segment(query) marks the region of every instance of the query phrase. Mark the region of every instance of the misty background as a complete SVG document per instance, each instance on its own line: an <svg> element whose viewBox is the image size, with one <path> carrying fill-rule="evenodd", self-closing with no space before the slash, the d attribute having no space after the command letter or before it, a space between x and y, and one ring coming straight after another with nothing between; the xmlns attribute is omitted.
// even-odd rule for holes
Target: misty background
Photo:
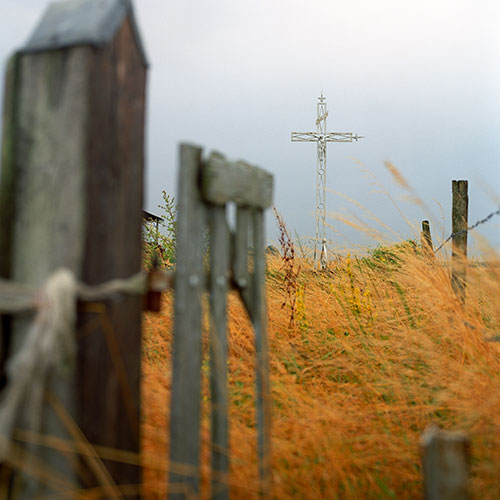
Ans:
<svg viewBox="0 0 500 500"><path fill-rule="evenodd" d="M451 179L469 179L469 224L482 218L500 206L500 39L500 3L496 0L444 0L401 2L396 0L308 1L253 0L249 1L135 0L136 15L150 64L148 92L145 208L158 214L162 188L175 196L178 143L187 141L204 146L206 153L215 149L234 159L244 159L275 174L275 204L293 235L295 231L305 239L315 236L316 144L290 142L291 131L315 131L317 97L323 92L329 105L328 130L332 132L354 132L366 137L356 143L328 143L327 184L328 236L335 250L376 245L375 232L389 242L419 237L420 220L428 218L436 244L451 233ZM1 0L0 5L0 62L2 94L6 58L25 43L48 3L44 0ZM496 217L471 234L470 250L477 254L482 235L496 248L500 248L500 217ZM409 189L395 182L385 163L389 160L409 183ZM271 212L267 216L268 243L277 242L277 228ZM360 231L352 225L362 225L369 230Z"/></svg>

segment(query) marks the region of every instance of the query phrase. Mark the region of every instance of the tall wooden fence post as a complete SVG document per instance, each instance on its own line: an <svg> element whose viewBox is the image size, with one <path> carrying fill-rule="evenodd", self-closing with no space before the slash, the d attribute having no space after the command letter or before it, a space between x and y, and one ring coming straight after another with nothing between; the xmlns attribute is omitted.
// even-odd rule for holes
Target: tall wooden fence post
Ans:
<svg viewBox="0 0 500 500"><path fill-rule="evenodd" d="M114 278L127 278L141 269L141 222L143 190L145 88L147 65L130 2L120 1L71 0L51 4L25 47L13 56L8 67L4 111L0 200L0 277L40 286L58 268L65 267L73 271L78 279L92 285ZM42 433L74 441L78 433L70 424L73 420L90 444L139 453L141 321L141 299L131 297L115 303L100 304L79 314L79 328L85 329L85 335L77 336L77 366L65 376L51 382L49 388L51 404L47 404L42 419ZM135 484L139 493L142 472L138 466L106 461L100 475L82 461L73 468L67 456L51 448L31 447L29 451L56 477L64 477L64 483L38 481L19 474L21 497L52 496L65 499L73 496L64 485L73 484L75 492L84 487L106 486L105 497L119 495L117 484ZM10 323L3 320L3 334L11 339L8 356L19 350L25 337L27 322L14 317ZM104 476L108 485L101 484Z"/></svg>
<svg viewBox="0 0 500 500"><path fill-rule="evenodd" d="M422 460L424 479L424 500L469 500L469 494L469 441L465 434L443 431L434 425L427 429L422 436Z"/></svg>
<svg viewBox="0 0 500 500"><path fill-rule="evenodd" d="M453 198L452 209L452 232L454 235L452 239L452 287L457 296L462 303L465 301L466 287L467 255L467 238L468 216L468 180L452 180L452 194Z"/></svg>

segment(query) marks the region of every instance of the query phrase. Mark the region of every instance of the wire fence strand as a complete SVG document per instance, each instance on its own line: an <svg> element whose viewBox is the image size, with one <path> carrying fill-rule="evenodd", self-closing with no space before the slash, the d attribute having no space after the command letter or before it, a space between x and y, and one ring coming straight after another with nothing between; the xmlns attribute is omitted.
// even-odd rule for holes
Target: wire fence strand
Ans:
<svg viewBox="0 0 500 500"><path fill-rule="evenodd" d="M433 251L436 253L449 241L453 238L461 235L466 233L471 230L472 230L485 223L495 216L500 214L500 207L497 210L491 213L487 216L480 220L479 220L471 226L470 226L465 229L451 233L449 237L443 242L441 244L438 248Z"/></svg>

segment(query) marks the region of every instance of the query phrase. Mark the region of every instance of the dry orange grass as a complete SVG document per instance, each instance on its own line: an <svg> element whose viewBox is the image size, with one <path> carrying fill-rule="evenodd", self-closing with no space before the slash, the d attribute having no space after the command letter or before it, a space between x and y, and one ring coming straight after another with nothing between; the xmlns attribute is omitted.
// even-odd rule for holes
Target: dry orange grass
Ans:
<svg viewBox="0 0 500 500"><path fill-rule="evenodd" d="M273 402L273 496L278 499L299 498L309 499L418 498L422 497L419 436L432 421L448 429L469 432L472 442L472 486L475 499L500 499L500 343L487 340L499 333L500 311L497 301L500 294L500 268L470 267L466 307L462 308L452 293L447 267L404 246L370 259L343 258L326 273L317 273L304 261L298 281L295 326L289 327L289 309L281 307L284 297L283 273L279 258L269 260L267 281ZM229 310L230 342L231 443L231 481L233 498L257 498L256 432L254 407L254 346L247 318L236 297L231 297ZM145 472L145 493L148 498L163 497L166 492L168 403L170 378L171 296L165 296L162 314L145 316L143 402L144 414L143 429L145 462L155 465ZM203 454L203 483L208 484L208 453ZM205 417L202 435L206 446L209 436L208 421ZM205 403L209 396L205 385Z"/></svg>

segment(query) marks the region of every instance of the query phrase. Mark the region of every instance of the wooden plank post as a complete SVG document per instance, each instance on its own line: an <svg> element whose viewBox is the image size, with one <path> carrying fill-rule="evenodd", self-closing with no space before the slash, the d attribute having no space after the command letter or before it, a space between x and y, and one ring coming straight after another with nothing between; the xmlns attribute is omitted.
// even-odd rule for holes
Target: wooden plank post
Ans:
<svg viewBox="0 0 500 500"><path fill-rule="evenodd" d="M249 241L250 219L251 214L249 208L244 206L237 206L236 215L236 226L233 240L232 263L233 281L239 292L240 296L248 311L252 311L252 302L250 292L249 257L248 253Z"/></svg>
<svg viewBox="0 0 500 500"><path fill-rule="evenodd" d="M178 185L178 213L176 243L176 264L173 347L172 352L172 380L170 426L170 453L169 496L171 500L190 498L198 498L200 478L199 464L200 454L200 433L201 369L202 358L201 343L201 296L205 286L205 278L203 270L203 237L206 212L198 187L201 164L201 148L184 144L180 146L179 155L180 159Z"/></svg>
<svg viewBox="0 0 500 500"><path fill-rule="evenodd" d="M204 166L201 182L201 187L204 199L208 202L218 204L232 202L237 204L237 219L236 232L234 236L233 277L252 321L255 337L256 363L256 412L257 416L260 494L266 498L270 496L271 486L271 400L267 332L267 318L265 284L265 249L264 210L272 205L273 181L272 174L243 162L229 162L220 155L212 155ZM251 275L248 271L248 249L246 247L249 229L252 237L251 244L253 248L253 270Z"/></svg>
<svg viewBox="0 0 500 500"><path fill-rule="evenodd" d="M467 239L468 217L468 180L452 180L452 234L454 235L452 239L452 287L459 300L463 303L465 302L466 288L467 256Z"/></svg>
<svg viewBox="0 0 500 500"><path fill-rule="evenodd" d="M210 282L209 286L210 298L211 333L210 344L211 348L210 357L211 364L210 369L211 402L212 406L211 418L212 478L212 488L211 499L216 500L229 500L229 424L228 364L228 346L226 326L226 315L228 283L230 264L230 235L226 220L226 206L209 206L210 228Z"/></svg>
<svg viewBox="0 0 500 500"><path fill-rule="evenodd" d="M147 64L130 2L81 0L54 2L49 6L26 46L13 56L8 68L4 112L2 154L2 180L0 192L0 276L22 283L41 285L57 268L68 267L80 281L93 285L115 278L127 278L141 269L141 218L143 188L145 88ZM100 305L97 312L81 312L78 321L79 327L86 328L86 335L78 337L77 362L74 370L49 385L51 403L44 410L41 433L72 440L78 435L69 423L74 421L89 443L139 453L141 321L141 298L127 298L120 302ZM28 447L27 451L35 456L51 471L63 476L79 491L83 487L102 487L102 477L107 477L106 496L118 495L120 484L135 484L139 493L141 474L140 467L114 462L104 462L107 472L99 478L84 461L74 464L56 450ZM22 474L20 497L52 496L68 498L73 495L56 484L29 480ZM10 340L9 356L21 349L27 326L26 320L15 318L4 333Z"/></svg>
<svg viewBox="0 0 500 500"><path fill-rule="evenodd" d="M470 442L466 436L460 433L444 431L433 425L424 432L421 439L422 449L422 457L424 480L424 500L466 500L470 499L469 482L469 456Z"/></svg>
<svg viewBox="0 0 500 500"><path fill-rule="evenodd" d="M254 268L252 278L252 310L251 314L255 337L256 361L256 387L257 399L256 403L258 438L260 493L263 498L270 498L272 477L271 476L271 396L268 351L266 298L265 293L265 254L264 231L264 214L262 209L256 208L252 214L253 249L254 257Z"/></svg>
<svg viewBox="0 0 500 500"><path fill-rule="evenodd" d="M228 385L227 295L230 280L239 291L254 328L256 347L257 418L259 465L261 483L260 490L264 496L269 496L271 483L270 462L270 387L268 361L265 296L264 212L272 203L273 177L268 172L241 162L229 162L220 154L214 153L206 160L201 159L201 149L181 144L179 172L177 246L177 266L175 282L173 367L172 374L169 488L169 497L173 499L200 498L200 461L201 340L201 294L207 287L210 295L210 320L211 457L212 461L211 498L221 500L229 499L229 402ZM210 271L207 281L204 272L204 232L207 221L210 233L209 257ZM236 203L236 231L232 235L226 219L227 203ZM249 233L252 233L253 263L251 274L249 268Z"/></svg>
<svg viewBox="0 0 500 500"><path fill-rule="evenodd" d="M421 246L425 253L429 255L433 255L433 246L430 228L430 224L428 220L423 220L422 223L421 242Z"/></svg>

